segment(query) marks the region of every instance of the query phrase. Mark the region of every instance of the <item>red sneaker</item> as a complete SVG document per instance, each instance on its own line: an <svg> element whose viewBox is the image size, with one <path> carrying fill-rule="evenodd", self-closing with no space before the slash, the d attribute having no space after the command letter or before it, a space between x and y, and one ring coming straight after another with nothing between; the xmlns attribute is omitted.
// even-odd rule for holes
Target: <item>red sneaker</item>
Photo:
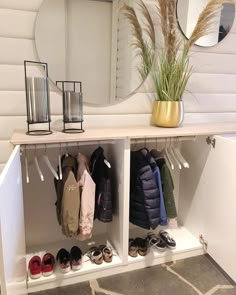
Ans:
<svg viewBox="0 0 236 295"><path fill-rule="evenodd" d="M47 277L48 276L52 275L53 273L53 271L55 263L55 259L53 255L49 253L47 253L43 256L42 261L42 272L43 276Z"/></svg>
<svg viewBox="0 0 236 295"><path fill-rule="evenodd" d="M36 279L40 278L42 274L41 271L41 258L38 256L34 256L30 259L28 269L29 267L29 274L32 279Z"/></svg>

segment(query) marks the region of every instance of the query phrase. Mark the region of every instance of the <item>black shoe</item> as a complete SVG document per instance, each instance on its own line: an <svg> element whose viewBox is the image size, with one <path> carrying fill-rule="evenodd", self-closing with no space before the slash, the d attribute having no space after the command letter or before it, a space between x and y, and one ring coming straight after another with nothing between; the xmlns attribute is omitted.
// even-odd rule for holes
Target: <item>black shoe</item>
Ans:
<svg viewBox="0 0 236 295"><path fill-rule="evenodd" d="M129 256L133 257L137 257L138 255L138 251L139 247L137 243L137 240L135 239L131 239L133 238L129 239L129 248L128 252Z"/></svg>
<svg viewBox="0 0 236 295"><path fill-rule="evenodd" d="M176 247L176 243L174 239L168 234L169 233L163 230L162 229L159 233L160 236L162 240L166 243L167 247L171 249L175 249Z"/></svg>
<svg viewBox="0 0 236 295"><path fill-rule="evenodd" d="M77 270L81 269L82 263L82 252L80 248L76 246L73 246L71 249L70 253L71 265L72 270L76 271Z"/></svg>
<svg viewBox="0 0 236 295"><path fill-rule="evenodd" d="M160 251L162 251L166 250L167 246L166 242L162 240L159 236L154 233L149 233L146 239L149 245L149 247L156 249Z"/></svg>
<svg viewBox="0 0 236 295"><path fill-rule="evenodd" d="M138 246L138 254L141 256L146 256L148 251L148 244L146 240L147 239L145 239L138 237L135 240L135 242Z"/></svg>
<svg viewBox="0 0 236 295"><path fill-rule="evenodd" d="M59 250L57 254L56 259L58 261L61 271L61 272L66 273L70 271L71 270L70 261L70 253L65 249L63 248Z"/></svg>

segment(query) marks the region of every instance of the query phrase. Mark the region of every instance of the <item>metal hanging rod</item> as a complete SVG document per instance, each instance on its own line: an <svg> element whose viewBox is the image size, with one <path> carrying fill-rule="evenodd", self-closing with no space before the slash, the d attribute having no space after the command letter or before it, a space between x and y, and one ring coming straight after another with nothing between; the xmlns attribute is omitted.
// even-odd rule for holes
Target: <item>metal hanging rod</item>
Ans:
<svg viewBox="0 0 236 295"><path fill-rule="evenodd" d="M131 144L154 143L165 142L169 142L173 143L187 141L192 141L196 140L196 136L189 136L187 137L173 137L155 138L149 138L145 137L143 138L133 139L131 140Z"/></svg>
<svg viewBox="0 0 236 295"><path fill-rule="evenodd" d="M115 144L115 141L113 140L106 141L102 140L103 141L95 140L93 141L87 141L79 142L81 141L75 142L52 143L38 144L33 144L21 145L21 150L30 150L41 149L58 148L71 148L75 147L78 148L82 146L97 145L111 144Z"/></svg>

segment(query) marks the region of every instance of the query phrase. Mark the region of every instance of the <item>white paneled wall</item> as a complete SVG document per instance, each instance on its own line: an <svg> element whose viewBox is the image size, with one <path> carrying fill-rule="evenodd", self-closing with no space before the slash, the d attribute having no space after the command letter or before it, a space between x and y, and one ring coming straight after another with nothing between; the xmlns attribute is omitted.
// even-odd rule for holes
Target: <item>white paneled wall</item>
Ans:
<svg viewBox="0 0 236 295"><path fill-rule="evenodd" d="M6 161L9 155L10 150L8 141L11 135L13 129L21 127L26 128L23 60L37 60L34 39L34 26L38 10L43 0L0 0L0 169ZM217 46L211 48L207 48L194 47L191 54L191 62L194 67L194 72L188 85L188 91L184 97L185 105L185 112L192 113L221 113L225 112L232 113L236 112L236 20L230 34ZM145 94L145 92L150 92L149 82L145 85L141 87L138 94L119 104L113 106L96 108L92 107L85 107L85 113L92 118L97 114L98 116L112 114L116 114L123 118L127 119L129 114L140 114L140 119L145 114L150 114L152 105L152 95ZM61 113L60 96L56 93L52 93L51 97L52 111L53 115L60 115ZM154 18L155 23L157 23L157 19L153 10L151 12ZM153 6L148 0L150 10ZM59 119L61 116L57 116L52 119Z"/></svg>

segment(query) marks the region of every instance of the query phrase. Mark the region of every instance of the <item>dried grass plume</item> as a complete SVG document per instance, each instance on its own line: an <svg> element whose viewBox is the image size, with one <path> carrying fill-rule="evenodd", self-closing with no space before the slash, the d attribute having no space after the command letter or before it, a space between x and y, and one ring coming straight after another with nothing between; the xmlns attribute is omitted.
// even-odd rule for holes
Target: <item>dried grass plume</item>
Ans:
<svg viewBox="0 0 236 295"><path fill-rule="evenodd" d="M205 8L199 16L197 23L188 41L187 42L187 50L189 51L190 48L195 44L197 40L211 32L209 29L214 22L214 20L217 15L219 11L219 10L223 8L223 4L226 3L236 4L236 0L210 0L208 4L207 4Z"/></svg>

